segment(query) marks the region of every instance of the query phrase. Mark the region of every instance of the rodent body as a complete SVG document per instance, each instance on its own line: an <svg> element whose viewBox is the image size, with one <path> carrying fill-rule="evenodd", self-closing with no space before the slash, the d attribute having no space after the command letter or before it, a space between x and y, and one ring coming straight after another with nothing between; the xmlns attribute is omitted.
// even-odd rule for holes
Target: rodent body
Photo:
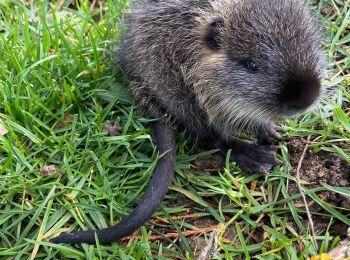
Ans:
<svg viewBox="0 0 350 260"><path fill-rule="evenodd" d="M122 59L122 66L130 80L133 91L139 106L148 116L161 117L166 113L179 125L184 126L190 135L207 138L207 133L212 134L208 129L214 128L219 135L227 138L239 129L252 129L304 110L318 98L321 80L324 73L324 58L320 49L321 32L318 24L301 1L285 0L250 0L190 1L170 1L146 2L137 6L128 19L126 39L121 51ZM247 62L254 62L257 67L257 71L248 71Z"/></svg>
<svg viewBox="0 0 350 260"><path fill-rule="evenodd" d="M234 134L239 130L255 131L260 144L269 144L272 138L279 138L278 129L273 123L283 118L305 111L317 101L322 93L321 83L326 71L326 63L320 47L322 33L319 25L301 0L214 0L210 1L184 0L140 1L126 19L125 36L119 50L119 62L129 82L139 108L147 117L160 118L167 114L167 119L155 125L154 138L159 147L160 152L171 151L160 160L148 189L140 204L131 215L120 223L108 229L93 231L82 231L54 238L53 242L95 242L94 231L102 244L111 242L141 226L159 205L166 193L174 171L175 155L175 130L185 130L188 135L220 149L225 153L228 149L232 149L232 157L244 171L266 172L274 165L280 163L276 157L274 148L269 145L260 145L235 138Z"/></svg>

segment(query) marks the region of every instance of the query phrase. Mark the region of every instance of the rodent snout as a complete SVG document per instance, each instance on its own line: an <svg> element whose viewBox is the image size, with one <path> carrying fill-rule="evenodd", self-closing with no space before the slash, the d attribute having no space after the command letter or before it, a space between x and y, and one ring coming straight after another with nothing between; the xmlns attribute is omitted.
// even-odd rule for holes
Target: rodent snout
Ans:
<svg viewBox="0 0 350 260"><path fill-rule="evenodd" d="M297 100L286 103L285 105L290 112L294 112L295 113L304 111L314 103L317 98L316 96L315 98L311 99L303 99L301 98Z"/></svg>
<svg viewBox="0 0 350 260"><path fill-rule="evenodd" d="M312 75L308 75L307 77L294 77L290 78L285 82L282 94L280 100L283 107L287 114L293 114L304 111L312 105L318 98L320 94L320 81L317 77Z"/></svg>

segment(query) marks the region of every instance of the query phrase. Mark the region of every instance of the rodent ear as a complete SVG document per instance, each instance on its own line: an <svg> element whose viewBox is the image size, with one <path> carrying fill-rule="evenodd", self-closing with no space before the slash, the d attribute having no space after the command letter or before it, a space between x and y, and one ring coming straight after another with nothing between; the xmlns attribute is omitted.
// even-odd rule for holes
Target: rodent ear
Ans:
<svg viewBox="0 0 350 260"><path fill-rule="evenodd" d="M216 18L208 25L206 34L204 39L206 44L210 49L215 50L219 50L221 46L220 29L221 28L222 28L224 23L222 18Z"/></svg>

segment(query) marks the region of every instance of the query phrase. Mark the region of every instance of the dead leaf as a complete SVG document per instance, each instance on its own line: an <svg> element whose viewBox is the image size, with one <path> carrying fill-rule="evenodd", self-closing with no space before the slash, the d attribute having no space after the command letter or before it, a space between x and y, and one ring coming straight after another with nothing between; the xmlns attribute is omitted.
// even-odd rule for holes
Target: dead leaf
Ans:
<svg viewBox="0 0 350 260"><path fill-rule="evenodd" d="M349 257L350 247L350 242L349 238L339 242L338 244L334 249L327 253L327 254L332 260L335 259L350 259Z"/></svg>
<svg viewBox="0 0 350 260"><path fill-rule="evenodd" d="M44 166L40 168L40 172L45 176L50 176L59 169L57 167L56 165L46 165L48 166Z"/></svg>
<svg viewBox="0 0 350 260"><path fill-rule="evenodd" d="M5 127L5 126L0 123L0 135L3 136L7 134L8 132L8 131Z"/></svg>
<svg viewBox="0 0 350 260"><path fill-rule="evenodd" d="M103 125L103 131L108 133L108 135L113 136L121 135L120 134L123 128L122 127L122 126L116 123L114 124L108 124L110 123Z"/></svg>

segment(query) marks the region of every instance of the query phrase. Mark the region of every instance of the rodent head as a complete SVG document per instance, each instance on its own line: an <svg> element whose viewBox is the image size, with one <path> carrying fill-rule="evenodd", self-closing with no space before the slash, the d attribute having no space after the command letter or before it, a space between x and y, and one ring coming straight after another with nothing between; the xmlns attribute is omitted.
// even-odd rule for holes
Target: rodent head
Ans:
<svg viewBox="0 0 350 260"><path fill-rule="evenodd" d="M317 102L321 94L321 82L325 75L326 69L325 57L321 50L322 31L320 26L304 5L301 0L217 0L212 2L213 12L204 13L200 21L201 27L202 65L197 68L205 79L206 85L200 80L195 86L199 99L213 124L226 125L230 128L253 126L261 124L267 121L275 121L304 111Z"/></svg>

